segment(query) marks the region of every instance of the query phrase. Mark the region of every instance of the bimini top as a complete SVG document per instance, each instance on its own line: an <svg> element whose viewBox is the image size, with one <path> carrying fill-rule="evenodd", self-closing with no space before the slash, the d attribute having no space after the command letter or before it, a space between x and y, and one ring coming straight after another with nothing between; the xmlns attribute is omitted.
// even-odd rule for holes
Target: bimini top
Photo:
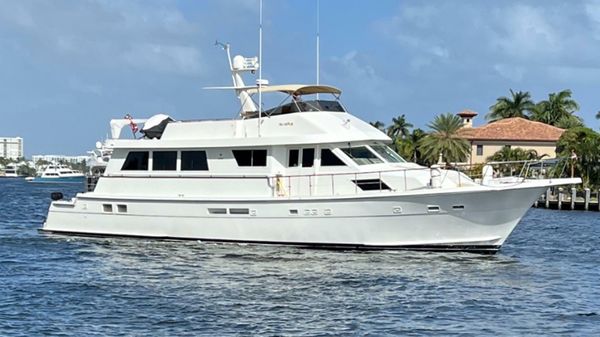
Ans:
<svg viewBox="0 0 600 337"><path fill-rule="evenodd" d="M290 94L300 95L321 94L321 93L326 94L341 95L341 90L332 86L320 85L289 84L283 85L272 85L262 86L260 90L264 93L275 92L280 92ZM245 91L249 94L254 94L258 93L258 87L251 87Z"/></svg>

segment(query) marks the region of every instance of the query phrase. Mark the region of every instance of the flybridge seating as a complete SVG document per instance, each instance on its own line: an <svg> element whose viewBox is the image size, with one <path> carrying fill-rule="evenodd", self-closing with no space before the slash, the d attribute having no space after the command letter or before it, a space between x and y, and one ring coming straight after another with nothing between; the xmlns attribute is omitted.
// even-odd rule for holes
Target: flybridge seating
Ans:
<svg viewBox="0 0 600 337"><path fill-rule="evenodd" d="M330 111L333 112L346 112L344 108L339 101L329 100L319 100L301 101L292 99L291 102L272 108L262 112L264 117L300 112ZM246 118L258 118L258 112L247 113Z"/></svg>
<svg viewBox="0 0 600 337"><path fill-rule="evenodd" d="M329 111L334 112L347 112L339 100L341 90L331 86L321 85L310 85L292 84L287 85L262 86L261 91L263 94L280 92L288 95L280 105L262 112L262 116L268 117L277 115L301 112ZM334 99L330 100L315 99L307 100L304 98L309 95L318 95L325 94L333 95ZM258 87L247 87L242 89L250 95L256 95L258 92ZM247 112L242 116L245 118L258 118L258 111Z"/></svg>

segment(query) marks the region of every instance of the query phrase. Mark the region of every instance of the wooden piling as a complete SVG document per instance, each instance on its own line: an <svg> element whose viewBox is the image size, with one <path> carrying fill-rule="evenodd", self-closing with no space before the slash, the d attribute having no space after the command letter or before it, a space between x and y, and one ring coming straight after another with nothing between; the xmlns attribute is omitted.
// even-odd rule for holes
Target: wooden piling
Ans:
<svg viewBox="0 0 600 337"><path fill-rule="evenodd" d="M559 188L558 196L557 201L557 209L560 210L562 209L562 201L563 197L562 188Z"/></svg>
<svg viewBox="0 0 600 337"><path fill-rule="evenodd" d="M570 209L573 210L575 209L576 193L576 188L571 188L571 198Z"/></svg>
<svg viewBox="0 0 600 337"><path fill-rule="evenodd" d="M584 191L585 191L584 202L584 209L587 211L589 208L589 204L591 193L589 188L585 188Z"/></svg>

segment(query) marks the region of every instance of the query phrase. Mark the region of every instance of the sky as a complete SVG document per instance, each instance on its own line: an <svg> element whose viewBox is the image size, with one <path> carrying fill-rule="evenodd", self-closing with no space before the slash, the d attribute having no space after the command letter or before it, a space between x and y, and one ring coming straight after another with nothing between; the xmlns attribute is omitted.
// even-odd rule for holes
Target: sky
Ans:
<svg viewBox="0 0 600 337"><path fill-rule="evenodd" d="M96 141L107 138L110 119L121 118L128 113L137 118L145 118L157 113L166 113L178 120L222 118L236 118L240 105L232 92L207 90L202 87L232 85L225 53L214 44L216 40L231 44L232 55L258 56L259 0L206 0L202 1L150 0L0 0L0 136L23 137L26 156L41 154L80 155L93 148ZM581 109L577 112L591 128L598 129L599 121L593 117L600 109L600 0L562 1L506 1L466 0L460 1L320 0L320 82L343 89L342 99L349 112L364 120L389 123L393 117L404 114L409 122L424 129L436 115L470 109L479 113L474 125L484 124L486 113L498 97L509 95L509 89L529 91L535 101L546 99L549 93L570 88ZM317 0L263 0L263 75L271 84L316 83L316 52Z"/></svg>

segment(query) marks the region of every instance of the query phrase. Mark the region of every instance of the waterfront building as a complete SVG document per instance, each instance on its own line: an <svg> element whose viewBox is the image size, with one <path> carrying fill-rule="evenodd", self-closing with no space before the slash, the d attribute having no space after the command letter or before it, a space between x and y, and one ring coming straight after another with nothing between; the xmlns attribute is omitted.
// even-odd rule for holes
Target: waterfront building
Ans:
<svg viewBox="0 0 600 337"><path fill-rule="evenodd" d="M15 159L19 158L24 157L23 144L23 138L19 137L0 137L0 157L11 159Z"/></svg>
<svg viewBox="0 0 600 337"><path fill-rule="evenodd" d="M529 120L518 117L501 119L479 127L473 127L473 119L478 115L475 111L466 110L456 114L463 119L463 127L459 132L460 137L466 139L471 144L471 153L467 163L472 164L485 163L487 158L503 148L507 146L513 148L517 147L526 150L535 150L539 156L546 155L546 158L552 158L556 157L556 144L562 134L566 130L543 123Z"/></svg>
<svg viewBox="0 0 600 337"><path fill-rule="evenodd" d="M78 164L86 161L90 156L76 156L56 155L33 155L32 158L33 162L36 163L40 161L40 160L52 163L63 163Z"/></svg>

